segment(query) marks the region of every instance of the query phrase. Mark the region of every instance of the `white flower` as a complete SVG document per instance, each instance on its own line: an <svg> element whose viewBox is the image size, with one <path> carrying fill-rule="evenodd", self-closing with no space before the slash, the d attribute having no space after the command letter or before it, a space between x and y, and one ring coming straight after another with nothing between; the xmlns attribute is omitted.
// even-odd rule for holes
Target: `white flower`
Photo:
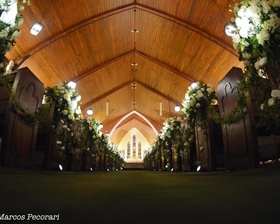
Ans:
<svg viewBox="0 0 280 224"><path fill-rule="evenodd" d="M274 98L280 99L280 90L276 89L273 89L271 92L271 96Z"/></svg>
<svg viewBox="0 0 280 224"><path fill-rule="evenodd" d="M203 97L204 96L201 90L198 90L197 93L197 97L198 99Z"/></svg>
<svg viewBox="0 0 280 224"><path fill-rule="evenodd" d="M258 70L264 66L265 64L266 66L267 61L267 57L264 57L260 59L261 60L256 61L254 67Z"/></svg>
<svg viewBox="0 0 280 224"><path fill-rule="evenodd" d="M268 101L268 106L270 106L271 108L271 106L275 105L276 101L276 99L274 98L270 98Z"/></svg>
<svg viewBox="0 0 280 224"><path fill-rule="evenodd" d="M264 104L261 104L260 107L261 110L264 110Z"/></svg>
<svg viewBox="0 0 280 224"><path fill-rule="evenodd" d="M206 89L208 94L211 94L213 91L212 87L209 87Z"/></svg>
<svg viewBox="0 0 280 224"><path fill-rule="evenodd" d="M21 30L15 30L11 37L11 39L15 39L21 35Z"/></svg>
<svg viewBox="0 0 280 224"><path fill-rule="evenodd" d="M67 115L68 113L68 111L67 110L63 110L62 113L63 115Z"/></svg>
<svg viewBox="0 0 280 224"><path fill-rule="evenodd" d="M57 144L59 145L63 143L60 141L56 141L56 145Z"/></svg>
<svg viewBox="0 0 280 224"><path fill-rule="evenodd" d="M268 41L270 37L270 34L266 31L268 30L262 29L256 36L259 44L262 45L264 45L265 41Z"/></svg>

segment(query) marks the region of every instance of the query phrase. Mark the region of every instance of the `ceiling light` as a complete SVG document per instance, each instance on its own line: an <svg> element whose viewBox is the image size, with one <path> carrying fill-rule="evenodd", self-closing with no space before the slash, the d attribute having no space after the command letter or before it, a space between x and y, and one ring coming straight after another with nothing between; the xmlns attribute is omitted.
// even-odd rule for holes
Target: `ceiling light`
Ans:
<svg viewBox="0 0 280 224"><path fill-rule="evenodd" d="M191 85L192 90L193 89L197 88L198 84L198 82L193 82Z"/></svg>
<svg viewBox="0 0 280 224"><path fill-rule="evenodd" d="M41 23L37 22L32 26L32 27L30 31L30 33L36 36L36 34L37 36L39 32L43 29L43 25Z"/></svg>
<svg viewBox="0 0 280 224"><path fill-rule="evenodd" d="M133 33L138 33L140 31L136 29L134 29L130 31Z"/></svg>
<svg viewBox="0 0 280 224"><path fill-rule="evenodd" d="M67 84L68 86L69 87L73 89L75 89L76 85L76 83L72 81L71 81Z"/></svg>
<svg viewBox="0 0 280 224"><path fill-rule="evenodd" d="M226 24L225 27L224 32L225 30L226 35L230 36L234 36L236 33L236 26L235 28L234 24L230 23L228 24Z"/></svg>
<svg viewBox="0 0 280 224"><path fill-rule="evenodd" d="M175 111L178 112L180 111L180 106L177 104L175 107Z"/></svg>
<svg viewBox="0 0 280 224"><path fill-rule="evenodd" d="M134 62L130 64L133 66L137 66L137 64L138 63Z"/></svg>
<svg viewBox="0 0 280 224"><path fill-rule="evenodd" d="M87 115L90 115L88 116L93 115L93 111L90 107L87 111Z"/></svg>
<svg viewBox="0 0 280 224"><path fill-rule="evenodd" d="M103 124L101 122L98 127L99 130L103 128Z"/></svg>

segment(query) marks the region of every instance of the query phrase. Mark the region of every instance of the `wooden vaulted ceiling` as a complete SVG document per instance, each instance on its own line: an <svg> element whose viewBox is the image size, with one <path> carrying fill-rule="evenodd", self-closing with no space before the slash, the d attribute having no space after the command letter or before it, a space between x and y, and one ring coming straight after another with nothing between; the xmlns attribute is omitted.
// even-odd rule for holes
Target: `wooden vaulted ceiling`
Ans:
<svg viewBox="0 0 280 224"><path fill-rule="evenodd" d="M93 117L104 124L102 131L110 133L112 142L117 145L125 134L134 127L141 131L151 144L160 130L164 121L171 116L180 116L181 112L175 112L174 105L181 104L188 86L194 81L202 81L215 87L233 66L242 67L237 54L233 48L231 38L224 33L224 27L230 20L233 15L229 10L229 6L234 4L233 0L43 0L30 0L31 4L22 13L25 21L21 27L22 33L12 51L6 54L7 58L18 63L23 62L21 67L27 67L47 86L52 86L65 81L76 81L77 89L82 97L82 111L85 116L87 108L92 108L94 112ZM35 22L39 22L44 25L44 29L36 36L30 35L30 29ZM160 116L160 101L162 105L162 116ZM137 84L135 89L131 88L133 83ZM106 101L108 105L108 116L106 112Z"/></svg>

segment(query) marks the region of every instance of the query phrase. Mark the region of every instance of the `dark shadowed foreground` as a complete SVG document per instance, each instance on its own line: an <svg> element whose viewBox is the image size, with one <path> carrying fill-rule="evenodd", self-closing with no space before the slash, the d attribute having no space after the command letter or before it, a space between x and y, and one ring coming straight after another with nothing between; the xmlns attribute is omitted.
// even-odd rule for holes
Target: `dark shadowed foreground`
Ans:
<svg viewBox="0 0 280 224"><path fill-rule="evenodd" d="M65 172L56 172L12 169L0 167L0 214L2 218L12 217L4 215L21 215L31 220L31 215L42 215L37 217L51 217L45 215L59 215L59 221L44 221L43 223L99 223L105 224L120 223L162 224L185 223L193 224L198 223L226 223L239 224L279 223L280 179L280 169L263 169L233 172L185 173L175 173L144 171L98 172L85 173ZM30 223L42 223L41 221L30 221Z"/></svg>

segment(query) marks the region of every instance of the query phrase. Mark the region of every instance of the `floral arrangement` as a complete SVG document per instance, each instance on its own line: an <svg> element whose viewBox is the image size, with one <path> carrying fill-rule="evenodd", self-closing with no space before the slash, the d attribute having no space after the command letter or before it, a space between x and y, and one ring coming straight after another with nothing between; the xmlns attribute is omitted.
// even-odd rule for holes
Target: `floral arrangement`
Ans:
<svg viewBox="0 0 280 224"><path fill-rule="evenodd" d="M12 49L12 47L16 44L15 40L21 33L20 29L19 28L23 23L23 16L17 12L20 11L24 10L24 6L26 5L30 5L30 1L28 0L23 0L19 2L15 0L0 0L0 69L1 73L4 72L5 62L6 61L5 54Z"/></svg>
<svg viewBox="0 0 280 224"><path fill-rule="evenodd" d="M176 152L178 157L178 170L182 169L182 157L183 153L187 151L189 146L187 140L188 135L186 130L186 126L185 126L181 117L172 117L165 120L161 133L156 139L151 148L149 152L145 155L144 160L144 164L147 166L153 166L155 159L159 159L163 157L166 162L165 168L171 168L174 166L172 156L173 152Z"/></svg>
<svg viewBox="0 0 280 224"><path fill-rule="evenodd" d="M188 126L187 125L188 132L187 130L188 136L188 143L189 147L193 147L195 144L195 127L197 127L199 131L203 131L206 138L207 138L207 134L206 117L207 111L215 111L215 109L210 109L213 105L217 104L217 99L216 94L211 85L202 83L204 82L194 82L188 87L188 91L186 92L185 97L182 101L183 106L182 111L183 114L186 118Z"/></svg>
<svg viewBox="0 0 280 224"><path fill-rule="evenodd" d="M67 84L59 84L52 87L47 87L45 93L45 100L46 104L50 105L54 103L55 104L55 108L53 122L53 127L55 135L56 141L55 141L57 145L60 150L60 154L65 154L65 150L69 152L69 150L73 149L73 144L74 126L74 122L79 120L82 118L82 114L80 112L80 106L78 106L78 102L80 98L76 89L71 87Z"/></svg>
<svg viewBox="0 0 280 224"><path fill-rule="evenodd" d="M232 18L231 24L234 28L232 35L233 46L239 54L239 59L244 62L244 79L239 86L239 105L246 105L245 100L249 90L256 98L261 110L261 125L269 128L271 124L268 120L272 120L268 117L278 117L280 110L279 104L273 104L273 111L271 104L277 100L271 99L271 92L280 88L280 16L280 2L275 0L270 1L266 0L243 0L239 3L236 3L232 11L236 17ZM278 123L274 123L275 129L276 126L280 127ZM253 91L251 86L254 86Z"/></svg>
<svg viewBox="0 0 280 224"><path fill-rule="evenodd" d="M279 134L280 130L279 131L280 123L280 116L279 112L280 104L280 90L272 90L271 93L271 98L268 99L268 100L261 104L260 108L261 110L261 115L262 115L259 122L261 126L265 126L268 131L274 136L278 134Z"/></svg>
<svg viewBox="0 0 280 224"><path fill-rule="evenodd" d="M212 105L217 104L217 99L216 94L211 85L208 84L208 85L201 82L194 82L188 87L188 91L186 92L185 97L182 101L183 109L182 107L182 112L185 117L186 117L188 125L193 129L196 125L197 126L202 129L205 129L205 120L206 114L208 107Z"/></svg>

